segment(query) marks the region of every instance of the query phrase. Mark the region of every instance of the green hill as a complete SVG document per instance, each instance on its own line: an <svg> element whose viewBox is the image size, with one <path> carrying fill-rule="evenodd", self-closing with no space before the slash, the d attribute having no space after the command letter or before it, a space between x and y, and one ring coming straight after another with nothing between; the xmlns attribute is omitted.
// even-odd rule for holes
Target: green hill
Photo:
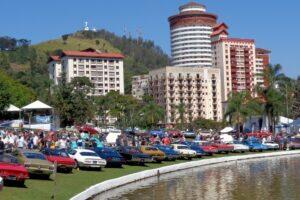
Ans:
<svg viewBox="0 0 300 200"><path fill-rule="evenodd" d="M50 95L49 89L51 85L51 81L49 80L47 62L49 55L59 54L63 50L82 50L88 48L94 48L106 52L116 52L123 53L125 56L124 62L125 88L125 93L130 93L131 89L131 77L134 75L147 73L149 70L168 65L169 60L168 56L162 51L160 47L156 46L153 41L145 40L141 38L133 38L122 36L118 36L113 33L103 30L95 32L91 31L82 31L65 35L60 38L43 42L35 45L27 46L20 46L11 51L0 51L0 69L4 70L9 75L16 79L21 83L26 86L33 89L40 100L41 99L48 103Z"/></svg>

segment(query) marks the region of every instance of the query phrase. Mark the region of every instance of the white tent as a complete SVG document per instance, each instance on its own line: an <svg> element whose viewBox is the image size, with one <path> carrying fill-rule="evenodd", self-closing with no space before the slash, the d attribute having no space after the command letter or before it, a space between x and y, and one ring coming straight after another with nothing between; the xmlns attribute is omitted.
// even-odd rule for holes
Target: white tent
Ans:
<svg viewBox="0 0 300 200"><path fill-rule="evenodd" d="M11 104L9 106L5 111L8 112L20 112L21 110L21 109Z"/></svg>
<svg viewBox="0 0 300 200"><path fill-rule="evenodd" d="M292 119L287 118L282 116L280 116L279 119L279 123L282 124L289 124L293 123L294 120Z"/></svg>
<svg viewBox="0 0 300 200"><path fill-rule="evenodd" d="M231 127L226 127L219 132L224 133L229 133L234 131L235 130Z"/></svg>
<svg viewBox="0 0 300 200"><path fill-rule="evenodd" d="M46 109L52 109L52 107L38 100L26 106L22 107L22 110L31 110Z"/></svg>

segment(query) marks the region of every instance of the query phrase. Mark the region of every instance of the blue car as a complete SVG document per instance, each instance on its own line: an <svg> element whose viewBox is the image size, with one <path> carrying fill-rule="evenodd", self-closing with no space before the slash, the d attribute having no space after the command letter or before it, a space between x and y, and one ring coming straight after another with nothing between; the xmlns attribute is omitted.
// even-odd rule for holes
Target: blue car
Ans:
<svg viewBox="0 0 300 200"><path fill-rule="evenodd" d="M171 161L175 161L176 159L180 157L180 154L174 150L169 146L163 145L155 145L155 147L157 147L160 151L164 152L166 156L165 160Z"/></svg>
<svg viewBox="0 0 300 200"><path fill-rule="evenodd" d="M249 146L249 150L252 151L259 151L261 152L268 149L266 145L262 144L262 143L259 139L255 138L248 138L248 139L244 141L244 144L248 146Z"/></svg>
<svg viewBox="0 0 300 200"><path fill-rule="evenodd" d="M161 138L163 138L165 135L165 131L163 130L151 130L150 133L151 136L157 136Z"/></svg>
<svg viewBox="0 0 300 200"><path fill-rule="evenodd" d="M109 147L97 148L99 147L95 148L94 149L94 150L99 156L107 161L107 165L105 166L112 167L122 167L122 163L123 165L125 161L123 157L115 150Z"/></svg>
<svg viewBox="0 0 300 200"><path fill-rule="evenodd" d="M114 149L116 149L120 155L125 159L125 163L128 164L135 164L144 165L145 163L149 163L153 161L152 157L146 154L142 153L140 149L136 147L130 146L118 146Z"/></svg>
<svg viewBox="0 0 300 200"><path fill-rule="evenodd" d="M206 154L205 152L197 143L185 141L186 142L180 142L180 144L182 144L186 145L191 149L197 152L196 153L196 154L198 158L200 158Z"/></svg>

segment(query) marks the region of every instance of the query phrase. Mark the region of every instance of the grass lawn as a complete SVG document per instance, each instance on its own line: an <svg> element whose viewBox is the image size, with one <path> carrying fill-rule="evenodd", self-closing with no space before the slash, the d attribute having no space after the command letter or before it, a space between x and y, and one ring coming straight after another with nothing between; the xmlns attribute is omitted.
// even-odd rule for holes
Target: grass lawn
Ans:
<svg viewBox="0 0 300 200"><path fill-rule="evenodd" d="M55 199L61 200L65 200L70 198L76 194L81 192L90 186L104 181L110 179L145 170L176 164L184 162L190 162L185 160L176 160L178 161L165 162L158 164L155 163L147 164L147 166L132 166L124 165L123 168L105 168L100 171L81 171L73 170L73 174L68 174L58 173L56 177L56 186ZM55 185L53 180L46 180L30 179L25 182L25 187L19 187L5 186L2 192L0 192L0 200L33 200L37 199L46 200L51 199L54 189L54 185ZM235 153L228 154L215 154L214 156L201 158L202 159L206 159L227 156L241 155L239 154ZM251 154L250 152L242 154L242 155Z"/></svg>

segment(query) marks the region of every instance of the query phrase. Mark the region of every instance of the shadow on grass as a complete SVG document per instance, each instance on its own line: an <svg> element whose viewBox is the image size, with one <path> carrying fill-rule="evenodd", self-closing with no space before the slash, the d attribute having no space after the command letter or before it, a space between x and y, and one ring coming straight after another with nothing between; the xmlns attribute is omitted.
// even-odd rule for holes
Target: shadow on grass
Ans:
<svg viewBox="0 0 300 200"><path fill-rule="evenodd" d="M4 186L7 187L23 188L27 188L27 186L23 183L25 182L21 182L15 181L5 180L4 182Z"/></svg>

